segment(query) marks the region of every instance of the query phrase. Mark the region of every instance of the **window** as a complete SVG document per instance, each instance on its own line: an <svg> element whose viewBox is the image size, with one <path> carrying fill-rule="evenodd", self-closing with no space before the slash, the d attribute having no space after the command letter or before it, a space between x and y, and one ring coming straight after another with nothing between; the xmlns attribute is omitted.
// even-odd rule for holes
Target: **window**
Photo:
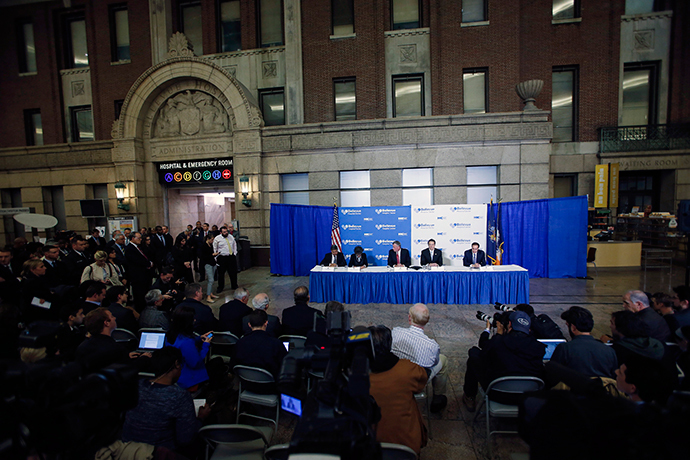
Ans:
<svg viewBox="0 0 690 460"><path fill-rule="evenodd" d="M67 67L72 68L85 67L89 65L86 30L86 24L83 16L71 16L66 19L66 30L68 39L67 48Z"/></svg>
<svg viewBox="0 0 690 460"><path fill-rule="evenodd" d="M285 125L285 113L284 88L274 88L272 89L259 90L259 96L261 108L264 119L265 126Z"/></svg>
<svg viewBox="0 0 690 460"><path fill-rule="evenodd" d="M19 51L19 73L37 73L36 54L33 24L31 22L25 21L18 24L18 31L19 37L18 42L20 46Z"/></svg>
<svg viewBox="0 0 690 460"><path fill-rule="evenodd" d="M467 176L467 204L476 204L489 203L493 196L494 201L498 200L498 166L476 166L466 168Z"/></svg>
<svg viewBox="0 0 690 460"><path fill-rule="evenodd" d="M332 20L332 34L336 36L341 35L354 34L354 13L353 4L354 0L331 0Z"/></svg>
<svg viewBox="0 0 690 460"><path fill-rule="evenodd" d="M402 202L403 206L409 205L416 206L430 206L434 204L433 195L433 168L418 168L414 169L402 169Z"/></svg>
<svg viewBox="0 0 690 460"><path fill-rule="evenodd" d="M642 62L644 63L632 63L624 65L624 74L622 84L622 113L620 125L625 126L647 125L656 123L656 87L658 68L658 63Z"/></svg>
<svg viewBox="0 0 690 460"><path fill-rule="evenodd" d="M462 22L464 23L479 22L486 21L488 16L487 7L487 0L462 0Z"/></svg>
<svg viewBox="0 0 690 460"><path fill-rule="evenodd" d="M66 220L65 204L63 186L50 186L48 187L42 187L44 213L55 217L58 221L57 225L50 229L46 229L46 233L48 237L53 237L56 233L67 229Z"/></svg>
<svg viewBox="0 0 690 460"><path fill-rule="evenodd" d="M487 68L482 69L467 69L463 70L463 99L464 113L486 113L488 95L486 82Z"/></svg>
<svg viewBox="0 0 690 460"><path fill-rule="evenodd" d="M577 174L559 174L554 176L554 198L561 198L566 197L577 196Z"/></svg>
<svg viewBox="0 0 690 460"><path fill-rule="evenodd" d="M240 4L240 0L234 0L230 1L224 1L220 3L220 32L219 30L220 44L219 48L223 52L227 52L236 51L241 49L241 27Z"/></svg>
<svg viewBox="0 0 690 460"><path fill-rule="evenodd" d="M282 0L259 0L260 5L259 10L260 17L259 26L260 47L282 46L284 43L283 35L282 6Z"/></svg>
<svg viewBox="0 0 690 460"><path fill-rule="evenodd" d="M91 106L70 107L71 116L72 142L78 142L91 141L95 140L93 127L92 112Z"/></svg>
<svg viewBox="0 0 690 460"><path fill-rule="evenodd" d="M126 61L130 60L130 44L128 18L128 11L126 5L116 5L110 7L110 20L111 42L111 56L112 62Z"/></svg>
<svg viewBox="0 0 690 460"><path fill-rule="evenodd" d="M553 20L572 19L580 17L580 9L579 0L553 0L552 15L553 13Z"/></svg>
<svg viewBox="0 0 690 460"><path fill-rule="evenodd" d="M309 205L309 186L308 173L301 173L297 174L281 174L280 178L281 192L281 203L286 204L290 204Z"/></svg>
<svg viewBox="0 0 690 460"><path fill-rule="evenodd" d="M370 171L340 171L340 189L341 187L340 197L341 207L355 207L370 206Z"/></svg>
<svg viewBox="0 0 690 460"><path fill-rule="evenodd" d="M334 79L334 95L335 121L356 120L356 106L355 83L355 77L344 78Z"/></svg>
<svg viewBox="0 0 690 460"><path fill-rule="evenodd" d="M26 136L26 144L29 146L37 146L44 145L41 115L39 109L30 109L24 111L24 115Z"/></svg>
<svg viewBox="0 0 690 460"><path fill-rule="evenodd" d="M423 80L423 75L403 75L403 76L393 76L393 117L412 116L424 116Z"/></svg>
<svg viewBox="0 0 690 460"><path fill-rule="evenodd" d="M552 74L552 111L553 133L553 142L571 142L577 140L577 90L578 86L577 67L554 67Z"/></svg>
<svg viewBox="0 0 690 460"><path fill-rule="evenodd" d="M625 11L625 15L631 15L649 13L656 11L655 6L655 0L626 0Z"/></svg>
<svg viewBox="0 0 690 460"><path fill-rule="evenodd" d="M124 100L115 100L114 103L114 111L115 117L114 119L116 120L120 118L121 110L124 103Z"/></svg>
<svg viewBox="0 0 690 460"><path fill-rule="evenodd" d="M391 4L392 25L393 30L417 28L421 27L420 12L421 5L419 0L392 0Z"/></svg>
<svg viewBox="0 0 690 460"><path fill-rule="evenodd" d="M653 209L659 209L661 194L661 182L662 177L660 171L621 171L619 182L619 212L631 212L632 207L638 206L641 211L648 205L652 205Z"/></svg>
<svg viewBox="0 0 690 460"><path fill-rule="evenodd" d="M185 35L192 45L195 56L200 56L204 54L203 47L202 20L202 11L201 4L197 2L180 3L180 29Z"/></svg>

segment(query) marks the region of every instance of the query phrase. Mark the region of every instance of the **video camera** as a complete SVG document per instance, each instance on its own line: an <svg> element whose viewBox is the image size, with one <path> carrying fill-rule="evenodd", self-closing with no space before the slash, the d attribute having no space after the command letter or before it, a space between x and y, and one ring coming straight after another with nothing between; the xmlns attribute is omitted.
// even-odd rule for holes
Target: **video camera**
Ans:
<svg viewBox="0 0 690 460"><path fill-rule="evenodd" d="M342 458L381 459L381 451L372 428L380 419L380 410L369 394L369 361L374 355L372 339L367 328L360 326L350 329L350 312L329 312L326 321L326 328L330 346L320 350L309 348L291 350L284 359L278 382L283 409L301 416L288 449L289 454L308 453L333 454ZM307 395L301 388L302 375L307 370L325 369L323 378Z"/></svg>
<svg viewBox="0 0 690 460"><path fill-rule="evenodd" d="M512 308L495 301L494 308L499 311L492 316L481 311L477 311L476 316L477 319L484 322L489 321L491 324L491 328L496 328L498 323L502 323L504 327L507 327L509 320L509 316L512 311L514 311Z"/></svg>

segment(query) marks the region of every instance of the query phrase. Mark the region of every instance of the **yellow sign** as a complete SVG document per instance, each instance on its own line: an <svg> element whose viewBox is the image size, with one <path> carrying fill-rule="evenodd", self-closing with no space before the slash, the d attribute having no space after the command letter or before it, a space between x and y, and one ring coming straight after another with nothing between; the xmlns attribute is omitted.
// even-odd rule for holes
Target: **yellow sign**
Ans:
<svg viewBox="0 0 690 460"><path fill-rule="evenodd" d="M595 165L595 185L594 208L608 208L608 172L609 164Z"/></svg>
<svg viewBox="0 0 690 460"><path fill-rule="evenodd" d="M620 167L619 163L610 163L609 166L609 182L610 186L609 199L609 207L614 208L618 207L619 181L619 171Z"/></svg>

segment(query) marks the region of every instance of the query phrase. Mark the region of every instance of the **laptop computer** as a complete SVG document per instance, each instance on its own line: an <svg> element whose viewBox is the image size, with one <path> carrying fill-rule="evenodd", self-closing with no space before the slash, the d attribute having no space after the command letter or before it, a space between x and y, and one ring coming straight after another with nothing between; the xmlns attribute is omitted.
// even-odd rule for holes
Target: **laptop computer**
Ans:
<svg viewBox="0 0 690 460"><path fill-rule="evenodd" d="M165 332L142 332L138 347L139 347L136 351L140 353L149 352L153 352L159 349L163 348L165 341Z"/></svg>
<svg viewBox="0 0 690 460"><path fill-rule="evenodd" d="M560 344L567 341L563 339L540 339L538 341L546 345L545 354L544 352L543 360L546 361L550 360L556 347Z"/></svg>

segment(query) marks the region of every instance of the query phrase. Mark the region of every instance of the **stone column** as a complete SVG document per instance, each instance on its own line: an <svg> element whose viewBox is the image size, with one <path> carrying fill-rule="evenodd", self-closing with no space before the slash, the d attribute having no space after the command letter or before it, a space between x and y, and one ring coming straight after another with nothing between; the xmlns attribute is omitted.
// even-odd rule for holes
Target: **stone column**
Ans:
<svg viewBox="0 0 690 460"><path fill-rule="evenodd" d="M302 52L301 21L301 5L300 0L284 0L284 7L285 41L285 79L286 125L300 124L304 123L303 73Z"/></svg>
<svg viewBox="0 0 690 460"><path fill-rule="evenodd" d="M255 129L234 131L233 149L234 153L234 165L235 203L236 215L240 225L240 233L250 238L252 246L268 245L267 230L268 224L265 220L264 209L268 209L268 205L263 198L263 194L261 155L261 135L259 130ZM246 207L242 202L241 186L239 178L244 175L250 178L251 192L250 198L252 203L252 207Z"/></svg>
<svg viewBox="0 0 690 460"><path fill-rule="evenodd" d="M150 29L151 41L151 52L152 66L161 62L167 58L169 37L172 35L172 9L171 0L149 0Z"/></svg>

